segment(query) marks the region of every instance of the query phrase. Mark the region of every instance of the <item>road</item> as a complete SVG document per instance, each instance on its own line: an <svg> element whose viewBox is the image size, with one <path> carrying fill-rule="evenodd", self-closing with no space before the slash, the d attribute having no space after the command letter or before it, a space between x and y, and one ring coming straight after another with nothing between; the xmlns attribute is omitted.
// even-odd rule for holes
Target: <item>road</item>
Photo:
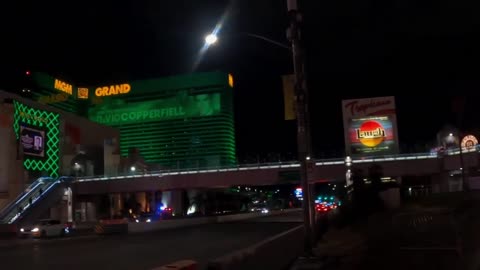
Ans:
<svg viewBox="0 0 480 270"><path fill-rule="evenodd" d="M2 269L34 269L38 270L49 269L117 269L133 269L137 270L150 269L181 259L192 259L198 261L201 267L205 266L208 261L239 249L247 247L274 235L299 225L301 218L301 212L293 212L274 217L267 217L232 223L202 225L197 227L168 230L145 234L111 236L66 240L41 240L29 245L0 246L0 264Z"/></svg>

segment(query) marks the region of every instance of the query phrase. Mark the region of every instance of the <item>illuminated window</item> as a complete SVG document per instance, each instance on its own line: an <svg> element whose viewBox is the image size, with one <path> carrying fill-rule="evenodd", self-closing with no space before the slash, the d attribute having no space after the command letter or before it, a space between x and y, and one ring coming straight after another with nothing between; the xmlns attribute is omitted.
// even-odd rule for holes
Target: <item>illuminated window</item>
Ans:
<svg viewBox="0 0 480 270"><path fill-rule="evenodd" d="M59 177L59 126L59 114L32 108L16 101L14 101L14 129L17 139L19 139L20 133L21 123L47 130L46 131L46 154L44 159L36 159L25 156L24 165L27 170L46 171L50 177Z"/></svg>

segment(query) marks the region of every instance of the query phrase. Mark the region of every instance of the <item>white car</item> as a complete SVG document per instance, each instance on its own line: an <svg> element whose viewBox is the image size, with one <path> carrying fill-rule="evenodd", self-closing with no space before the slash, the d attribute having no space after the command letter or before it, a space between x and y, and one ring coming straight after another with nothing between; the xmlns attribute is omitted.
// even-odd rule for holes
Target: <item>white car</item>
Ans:
<svg viewBox="0 0 480 270"><path fill-rule="evenodd" d="M70 228L69 225L63 224L59 220L49 219L45 219L43 220L39 220L36 225L21 228L20 233L22 236L31 235L34 237L45 237L64 236L70 232Z"/></svg>

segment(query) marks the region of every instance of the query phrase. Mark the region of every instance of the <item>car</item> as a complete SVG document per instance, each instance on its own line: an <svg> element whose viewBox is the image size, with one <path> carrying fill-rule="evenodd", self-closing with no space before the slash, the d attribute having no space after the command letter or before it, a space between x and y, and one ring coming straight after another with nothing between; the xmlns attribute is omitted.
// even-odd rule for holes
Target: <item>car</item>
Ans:
<svg viewBox="0 0 480 270"><path fill-rule="evenodd" d="M156 217L153 213L143 213L141 214L135 218L135 222L137 223L141 222L145 222L149 223L153 221L155 221L159 219L157 215Z"/></svg>
<svg viewBox="0 0 480 270"><path fill-rule="evenodd" d="M20 236L26 236L30 235L36 238L45 237L65 236L70 233L71 229L71 225L62 223L58 220L52 219L45 219L37 221L35 225L29 226L25 226L20 229Z"/></svg>
<svg viewBox="0 0 480 270"><path fill-rule="evenodd" d="M268 207L264 204L258 204L253 206L252 206L250 210L252 212L260 212L265 214L270 212L269 211Z"/></svg>
<svg viewBox="0 0 480 270"><path fill-rule="evenodd" d="M322 213L326 213L332 208L329 208L329 206L323 203L320 203L316 204L315 208L317 212Z"/></svg>

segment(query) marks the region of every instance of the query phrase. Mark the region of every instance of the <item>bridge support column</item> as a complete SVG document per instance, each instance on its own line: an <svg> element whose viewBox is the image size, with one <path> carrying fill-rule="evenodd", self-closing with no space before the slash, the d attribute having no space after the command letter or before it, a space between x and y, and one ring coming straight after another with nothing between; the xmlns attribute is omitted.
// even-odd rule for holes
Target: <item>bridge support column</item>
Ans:
<svg viewBox="0 0 480 270"><path fill-rule="evenodd" d="M146 212L147 204L147 199L146 192L136 192L135 195L136 202L140 205L140 212Z"/></svg>
<svg viewBox="0 0 480 270"><path fill-rule="evenodd" d="M110 211L110 215L113 219L114 216L121 216L122 211L123 207L123 199L121 195L123 195L120 193L116 193L114 194L110 194L111 207Z"/></svg>
<svg viewBox="0 0 480 270"><path fill-rule="evenodd" d="M449 186L449 173L447 172L442 172L434 175L433 174L431 184L432 182L432 193L439 193L448 192L450 191Z"/></svg>

